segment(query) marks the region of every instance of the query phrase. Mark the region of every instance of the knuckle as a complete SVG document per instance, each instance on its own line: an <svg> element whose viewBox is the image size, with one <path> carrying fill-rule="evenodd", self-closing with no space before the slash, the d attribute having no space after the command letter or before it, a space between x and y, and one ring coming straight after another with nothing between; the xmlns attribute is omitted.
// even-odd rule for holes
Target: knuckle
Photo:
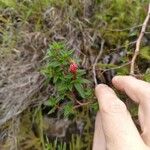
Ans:
<svg viewBox="0 0 150 150"><path fill-rule="evenodd" d="M126 106L122 101L118 100L116 101L114 101L108 104L101 105L101 111L105 113L122 113L127 112L127 110Z"/></svg>
<svg viewBox="0 0 150 150"><path fill-rule="evenodd" d="M107 87L108 86L104 84L100 84L96 86L95 89L97 91L103 90L103 89Z"/></svg>

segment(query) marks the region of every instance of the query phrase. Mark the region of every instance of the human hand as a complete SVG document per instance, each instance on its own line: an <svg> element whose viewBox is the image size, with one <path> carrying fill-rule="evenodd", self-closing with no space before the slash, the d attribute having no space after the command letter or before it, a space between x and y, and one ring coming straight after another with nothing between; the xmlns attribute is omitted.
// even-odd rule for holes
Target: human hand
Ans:
<svg viewBox="0 0 150 150"><path fill-rule="evenodd" d="M96 87L96 95L99 104L100 110L97 114L95 125L95 129L93 145L93 150L145 150L149 150L150 148L150 84L146 82L142 81L130 76L117 76L113 78L112 82L116 89L123 91L135 102L139 104L138 116L142 132L142 134L139 133L124 103L118 98L113 90L109 87L107 85L101 84Z"/></svg>

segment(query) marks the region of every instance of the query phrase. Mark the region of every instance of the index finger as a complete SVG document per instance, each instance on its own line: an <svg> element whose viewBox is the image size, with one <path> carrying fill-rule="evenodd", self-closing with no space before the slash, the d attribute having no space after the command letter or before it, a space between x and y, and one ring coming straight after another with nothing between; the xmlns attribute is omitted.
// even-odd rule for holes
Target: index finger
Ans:
<svg viewBox="0 0 150 150"><path fill-rule="evenodd" d="M123 91L133 100L138 103L139 103L139 109L138 113L139 115L139 119L142 131L142 137L146 144L150 146L150 112L150 84L146 82L142 81L130 76L115 76L112 81L114 86L118 89Z"/></svg>
<svg viewBox="0 0 150 150"><path fill-rule="evenodd" d="M141 80L139 80L131 76L117 76L112 79L112 81L113 85L118 89L123 91L133 100L138 103L143 103L150 102L150 84Z"/></svg>

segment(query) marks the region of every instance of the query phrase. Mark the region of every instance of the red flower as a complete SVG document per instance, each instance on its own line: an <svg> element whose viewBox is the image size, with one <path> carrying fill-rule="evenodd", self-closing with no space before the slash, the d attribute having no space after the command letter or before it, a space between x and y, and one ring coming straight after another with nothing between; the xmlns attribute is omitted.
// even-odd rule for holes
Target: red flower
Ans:
<svg viewBox="0 0 150 150"><path fill-rule="evenodd" d="M69 69L70 72L74 74L76 74L78 67L79 66L75 63L71 63Z"/></svg>

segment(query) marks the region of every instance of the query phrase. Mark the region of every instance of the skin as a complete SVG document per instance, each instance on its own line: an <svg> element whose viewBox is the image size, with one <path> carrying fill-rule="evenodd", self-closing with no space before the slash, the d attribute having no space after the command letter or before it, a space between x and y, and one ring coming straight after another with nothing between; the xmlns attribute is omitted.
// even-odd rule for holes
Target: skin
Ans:
<svg viewBox="0 0 150 150"><path fill-rule="evenodd" d="M130 76L117 76L112 79L112 82L114 86L117 90L125 92L133 101L139 104L139 106L138 115L142 132L142 134L139 133L132 119L130 114L127 109L124 103L117 97L115 93L111 88L104 84L101 84L96 87L95 92L99 104L100 110L97 114L96 119L95 126L95 130L93 144L93 150L150 150L150 83L149 83L142 81Z"/></svg>

